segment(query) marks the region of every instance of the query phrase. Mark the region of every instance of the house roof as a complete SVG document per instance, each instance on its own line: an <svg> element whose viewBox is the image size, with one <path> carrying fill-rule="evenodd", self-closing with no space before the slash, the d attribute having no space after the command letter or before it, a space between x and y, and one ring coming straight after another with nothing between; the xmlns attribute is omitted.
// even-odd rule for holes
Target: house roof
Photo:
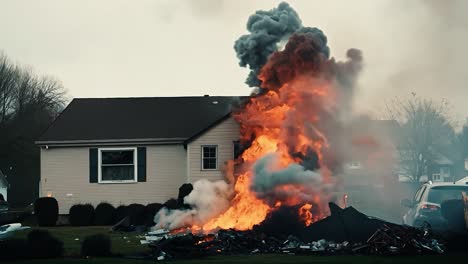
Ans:
<svg viewBox="0 0 468 264"><path fill-rule="evenodd" d="M441 153L440 152L436 152L434 156L434 163L438 165L451 165L455 164L451 160Z"/></svg>
<svg viewBox="0 0 468 264"><path fill-rule="evenodd" d="M199 96L197 97L153 97L131 98L75 98L40 137L36 143L42 145L70 143L135 142L146 142L150 141L170 143L183 142L194 137L211 126L228 117L235 106L247 97L231 96Z"/></svg>

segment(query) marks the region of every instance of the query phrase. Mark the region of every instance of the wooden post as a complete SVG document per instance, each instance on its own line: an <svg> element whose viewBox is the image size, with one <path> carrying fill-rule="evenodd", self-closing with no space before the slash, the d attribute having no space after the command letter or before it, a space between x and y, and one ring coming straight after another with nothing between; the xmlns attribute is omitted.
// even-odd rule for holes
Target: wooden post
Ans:
<svg viewBox="0 0 468 264"><path fill-rule="evenodd" d="M468 230L468 197L466 193L467 192L462 192L462 194L464 205L464 216L465 222L465 226Z"/></svg>

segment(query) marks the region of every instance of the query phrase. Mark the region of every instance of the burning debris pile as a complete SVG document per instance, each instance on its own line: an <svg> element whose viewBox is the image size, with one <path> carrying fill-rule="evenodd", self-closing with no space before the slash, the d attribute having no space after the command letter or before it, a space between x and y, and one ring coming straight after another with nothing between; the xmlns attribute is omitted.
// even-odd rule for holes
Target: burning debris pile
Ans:
<svg viewBox="0 0 468 264"><path fill-rule="evenodd" d="M314 254L372 254L383 255L406 254L435 254L444 252L444 247L429 231L410 227L393 224L377 219L368 217L351 207L342 209L334 204L329 204L332 212L330 216L313 224L308 227L304 227L302 231L293 235L288 235L267 230L261 225L255 226L252 230L240 231L230 229L208 234L197 234L188 229L171 232L162 229L148 233L145 243L148 243L153 253L153 257L158 260L202 257L221 254L226 255L268 253L275 253L295 255ZM295 229L289 232L294 233Z"/></svg>

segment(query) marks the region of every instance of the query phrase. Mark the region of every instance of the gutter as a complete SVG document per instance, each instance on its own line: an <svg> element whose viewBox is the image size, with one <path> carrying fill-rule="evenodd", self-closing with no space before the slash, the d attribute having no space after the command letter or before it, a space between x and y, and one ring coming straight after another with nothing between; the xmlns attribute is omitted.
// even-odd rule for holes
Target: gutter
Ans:
<svg viewBox="0 0 468 264"><path fill-rule="evenodd" d="M50 146L58 147L81 146L99 146L122 145L133 145L137 144L146 145L153 145L176 144L183 144L187 138L145 138L143 139L113 139L91 140L71 140L49 141L35 141L35 145L47 147Z"/></svg>

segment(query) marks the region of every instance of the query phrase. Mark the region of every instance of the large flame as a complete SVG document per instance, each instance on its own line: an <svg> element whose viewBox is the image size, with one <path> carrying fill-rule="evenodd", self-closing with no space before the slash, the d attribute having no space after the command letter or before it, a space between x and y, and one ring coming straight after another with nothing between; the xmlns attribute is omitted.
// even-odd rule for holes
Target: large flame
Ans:
<svg viewBox="0 0 468 264"><path fill-rule="evenodd" d="M311 202L320 209L322 205L318 194L314 196L313 201L306 201L296 196L288 196L278 200L272 205L258 198L251 188L253 174L252 165L262 157L270 153L275 153L279 158L270 170L281 170L293 163L301 163L311 149L317 155L321 173L325 180L331 175L323 161L323 149L327 147L327 139L317 125L321 117L314 110L332 106L333 98L333 92L330 85L326 82L322 82L309 78L297 78L293 82L284 84L281 88L275 91L269 90L251 99L242 110L235 114L235 119L240 123L242 140L247 141L251 140L251 145L241 155L241 167L244 171L238 176L234 186L235 194L230 207L225 213L203 225L203 230L211 230L217 228L231 228L239 230L251 229L255 225L263 221L269 212L281 205L302 205L300 211L298 212L306 225L310 225L314 221L323 216L324 212L319 209L315 211L318 215L312 216L311 210L312 206ZM302 192L305 187L301 185L286 184L278 187L280 189L289 193Z"/></svg>

